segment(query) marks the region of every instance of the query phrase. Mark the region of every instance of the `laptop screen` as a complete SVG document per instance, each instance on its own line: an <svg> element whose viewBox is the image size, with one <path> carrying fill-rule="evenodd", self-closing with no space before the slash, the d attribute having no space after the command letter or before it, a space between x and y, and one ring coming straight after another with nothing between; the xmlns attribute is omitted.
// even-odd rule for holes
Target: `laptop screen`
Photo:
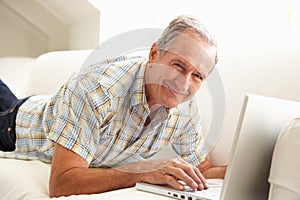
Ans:
<svg viewBox="0 0 300 200"><path fill-rule="evenodd" d="M221 196L221 200L228 200L241 199L245 200L262 199L267 199L269 189L268 178L274 145L281 130L285 124L299 114L300 110L300 102L297 102L270 97L248 94L244 97L244 102L236 132L235 137L230 156Z"/></svg>

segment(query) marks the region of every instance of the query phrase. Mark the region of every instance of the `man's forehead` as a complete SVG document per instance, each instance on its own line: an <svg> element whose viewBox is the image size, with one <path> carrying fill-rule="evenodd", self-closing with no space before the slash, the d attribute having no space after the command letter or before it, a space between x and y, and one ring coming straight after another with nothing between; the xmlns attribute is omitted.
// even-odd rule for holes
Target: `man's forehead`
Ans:
<svg viewBox="0 0 300 200"><path fill-rule="evenodd" d="M168 51L179 56L183 58L187 61L192 65L197 68L200 72L205 73L205 75L208 75L211 70L212 70L214 66L214 62L212 58L212 54L215 54L212 50L213 47L210 46L206 43L196 38L191 38L191 37L187 35L182 33L178 33L172 40L168 42L165 49L162 50Z"/></svg>

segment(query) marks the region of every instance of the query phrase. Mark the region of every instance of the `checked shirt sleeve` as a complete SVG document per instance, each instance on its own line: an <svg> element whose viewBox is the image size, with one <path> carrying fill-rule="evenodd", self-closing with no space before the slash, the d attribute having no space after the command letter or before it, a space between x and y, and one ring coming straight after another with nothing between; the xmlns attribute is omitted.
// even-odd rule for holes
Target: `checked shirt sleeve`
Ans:
<svg viewBox="0 0 300 200"><path fill-rule="evenodd" d="M74 152L90 163L91 162L96 150L96 146L99 140L99 122L101 121L100 116L95 114L96 107L93 99L98 99L97 97L104 99L105 96L100 86L97 86L97 82L93 83L93 80L83 79L79 77L75 77L62 88L57 98L55 111L56 113L53 125L50 130L48 138L53 141Z"/></svg>

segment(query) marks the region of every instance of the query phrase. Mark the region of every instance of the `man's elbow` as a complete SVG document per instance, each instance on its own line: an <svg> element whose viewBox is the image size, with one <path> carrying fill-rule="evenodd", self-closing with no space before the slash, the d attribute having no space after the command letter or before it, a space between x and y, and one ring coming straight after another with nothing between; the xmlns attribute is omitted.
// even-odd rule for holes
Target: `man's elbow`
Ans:
<svg viewBox="0 0 300 200"><path fill-rule="evenodd" d="M49 189L49 194L50 198L63 196L67 196L63 193L62 189L63 187L61 183L59 183L60 181L56 179L55 180L51 179L50 178Z"/></svg>
<svg viewBox="0 0 300 200"><path fill-rule="evenodd" d="M58 187L49 186L49 194L50 198L59 197L64 195L59 191L60 190L56 188Z"/></svg>
<svg viewBox="0 0 300 200"><path fill-rule="evenodd" d="M51 198L53 197L68 196L74 194L76 194L72 190L72 182L71 178L66 174L62 174L64 175L52 175L50 176L49 189L49 195Z"/></svg>

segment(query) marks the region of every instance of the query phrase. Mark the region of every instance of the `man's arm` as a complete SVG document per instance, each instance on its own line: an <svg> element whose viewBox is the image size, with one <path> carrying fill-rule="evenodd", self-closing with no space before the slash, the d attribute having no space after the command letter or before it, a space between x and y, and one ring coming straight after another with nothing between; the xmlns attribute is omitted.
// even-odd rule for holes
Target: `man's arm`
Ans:
<svg viewBox="0 0 300 200"><path fill-rule="evenodd" d="M50 180L50 184L49 189L51 197L66 196L74 194L78 194L99 193L119 188L122 186L125 187L129 187L134 184L135 180L139 178L136 176L129 176L133 178L126 180L126 174L120 172L112 169L102 169L88 168L89 165L87 161L83 159L75 153L69 150L58 144L55 144L54 152L51 169Z"/></svg>
<svg viewBox="0 0 300 200"><path fill-rule="evenodd" d="M182 180L188 184L192 188L201 190L207 187L205 180L198 168L194 167L181 159L178 159L166 161L148 161L133 163L116 168L111 169L89 168L88 162L73 152L56 143L54 149L51 171L49 188L51 197L66 196L76 194L88 194L105 192L107 191L134 186L136 182L146 182L156 184L168 184L176 189L183 190L183 186L176 180Z"/></svg>
<svg viewBox="0 0 300 200"><path fill-rule="evenodd" d="M227 167L228 166L213 166L208 159L207 157L198 167L198 168L206 179L213 178L220 178L224 179Z"/></svg>

